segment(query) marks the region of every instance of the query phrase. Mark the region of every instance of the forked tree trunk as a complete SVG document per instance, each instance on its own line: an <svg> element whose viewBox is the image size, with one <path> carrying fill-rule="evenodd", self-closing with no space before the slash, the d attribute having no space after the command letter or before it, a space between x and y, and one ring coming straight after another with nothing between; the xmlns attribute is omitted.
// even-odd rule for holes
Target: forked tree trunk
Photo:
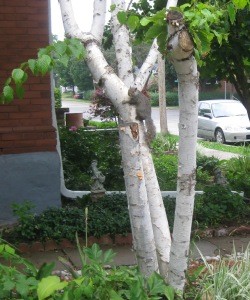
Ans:
<svg viewBox="0 0 250 300"><path fill-rule="evenodd" d="M59 0L61 7L65 30L68 36L80 38L86 48L87 56L86 60L95 81L102 83L107 95L113 103L119 113L121 121L119 127L121 149L131 224L134 240L134 244L139 267L143 274L147 276L158 270L158 260L161 265L160 270L165 270L169 259L170 243L170 236L165 212L155 172L152 163L148 165L146 173L144 169L145 159L142 159L142 149L145 156L152 162L150 151L145 141L143 132L144 128L138 123L134 105L124 104L128 99L128 88L135 85L140 91L145 83L155 62L157 55L157 49L154 44L146 61L135 80L131 72L132 68L131 49L129 43L129 37L127 29L118 23L115 15L118 9L124 9L125 2L118 0L111 1L116 5L116 10L112 12L113 23L112 27L116 48L119 78L113 71L107 63L100 49L99 44L101 40L103 30L102 23L99 18L104 18L104 7L107 1L95 1L94 11L95 19L98 20L98 26L92 25L92 29L95 35L88 33L82 33L77 26L74 20L70 1ZM155 246L155 231L158 231L157 236L163 236L157 239L157 246ZM149 198L153 204L150 205L152 213L149 208ZM150 189L157 191L151 195ZM149 192L147 186L150 186ZM159 215L159 206L161 210ZM153 209L157 206L157 210Z"/></svg>

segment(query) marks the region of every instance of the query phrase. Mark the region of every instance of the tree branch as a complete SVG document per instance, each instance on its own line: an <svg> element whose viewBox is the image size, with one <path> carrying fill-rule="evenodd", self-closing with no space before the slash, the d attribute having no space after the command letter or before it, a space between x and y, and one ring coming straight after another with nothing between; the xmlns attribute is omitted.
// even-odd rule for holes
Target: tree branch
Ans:
<svg viewBox="0 0 250 300"><path fill-rule="evenodd" d="M120 24L117 18L117 13L121 10L125 10L125 4L126 4L124 0L112 0L112 4L115 4L116 6L115 10L112 13L112 32L114 41L116 57L118 70L118 75L122 80L128 87L133 85L134 79L133 73L132 58L132 50L130 45L129 32L126 26Z"/></svg>
<svg viewBox="0 0 250 300"><path fill-rule="evenodd" d="M105 23L106 9L106 0L101 0L103 1L97 0L95 0L94 3L93 16L93 20L91 28L91 34L101 43L102 40Z"/></svg>

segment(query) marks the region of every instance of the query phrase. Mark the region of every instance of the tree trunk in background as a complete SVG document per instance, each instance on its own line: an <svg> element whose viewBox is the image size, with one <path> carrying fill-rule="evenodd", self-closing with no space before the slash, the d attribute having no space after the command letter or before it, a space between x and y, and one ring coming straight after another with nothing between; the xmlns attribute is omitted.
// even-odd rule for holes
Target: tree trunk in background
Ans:
<svg viewBox="0 0 250 300"><path fill-rule="evenodd" d="M166 95L165 76L165 59L163 59L161 54L159 52L158 57L158 84L159 98L159 102L160 122L160 127L161 133L165 135L168 134L167 114L166 107Z"/></svg>

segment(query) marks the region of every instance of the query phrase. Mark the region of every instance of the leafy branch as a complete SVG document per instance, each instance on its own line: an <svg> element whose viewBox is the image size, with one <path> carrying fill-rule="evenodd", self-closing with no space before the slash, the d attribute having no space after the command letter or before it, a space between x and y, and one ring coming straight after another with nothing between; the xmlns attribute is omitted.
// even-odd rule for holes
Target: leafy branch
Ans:
<svg viewBox="0 0 250 300"><path fill-rule="evenodd" d="M179 7L170 8L174 10L180 11L183 15L187 29L192 37L195 45L195 55L199 65L205 64L203 58L208 55L211 49L211 43L216 38L220 46L225 41L227 41L231 24L235 22L237 11L244 9L249 4L249 0L235 0L224 2L216 0L204 3L194 0ZM155 12L154 8L147 7L147 11L143 11L143 17L140 11L140 7L133 6L135 8L127 12L122 11L118 12L117 17L121 25L126 25L132 33L136 42L140 42L142 41L151 43L153 39L157 39L159 50L162 54L166 54L167 33L166 16L166 9L164 8Z"/></svg>
<svg viewBox="0 0 250 300"><path fill-rule="evenodd" d="M53 44L39 50L37 59L30 59L26 62L22 63L19 68L12 70L11 76L7 79L4 85L2 92L0 96L0 102L4 104L9 103L14 99L15 95L19 98L23 98L25 92L24 85L28 78L28 72L30 71L33 75L37 76L41 75L43 76L50 72L54 68L56 60L62 62L66 67L69 61L72 56L78 59L85 58L85 50L83 46L78 39L66 39L63 41L58 41L53 43Z"/></svg>

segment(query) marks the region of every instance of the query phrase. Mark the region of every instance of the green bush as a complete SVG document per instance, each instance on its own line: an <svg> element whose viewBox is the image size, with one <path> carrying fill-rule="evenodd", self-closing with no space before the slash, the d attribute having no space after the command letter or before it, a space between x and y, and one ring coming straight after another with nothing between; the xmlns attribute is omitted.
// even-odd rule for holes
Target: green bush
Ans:
<svg viewBox="0 0 250 300"><path fill-rule="evenodd" d="M175 155L166 155L164 156L159 156L161 157L154 156L154 164L160 188L163 191L172 191L176 190L177 173L178 163L178 157Z"/></svg>
<svg viewBox="0 0 250 300"><path fill-rule="evenodd" d="M250 159L249 148L246 148L245 155L242 155L238 157L232 158L229 160L224 162L222 166L223 169L231 188L235 190L240 192L244 192L245 197L250 198Z"/></svg>
<svg viewBox="0 0 250 300"><path fill-rule="evenodd" d="M178 93L176 92L167 92L166 95L166 105L169 106L177 106L179 105L178 100ZM154 107L157 106L159 106L159 96L158 92L150 92L151 105Z"/></svg>
<svg viewBox="0 0 250 300"><path fill-rule="evenodd" d="M62 106L62 94L60 88L54 88L54 92L55 104L55 108L61 108Z"/></svg>
<svg viewBox="0 0 250 300"><path fill-rule="evenodd" d="M204 188L204 195L196 195L194 214L194 219L200 224L211 226L217 226L223 224L229 224L233 221L238 220L245 217L246 214L250 214L247 205L239 194L231 192L228 186L214 185L212 186L208 186Z"/></svg>
<svg viewBox="0 0 250 300"><path fill-rule="evenodd" d="M105 180L104 187L108 190L125 190L123 174L118 136L118 131L88 131L83 128L80 128L76 131L70 131L66 128L60 128L59 134L60 138L62 158L64 169L65 183L68 188L76 190L90 190L92 172L90 168L92 160L98 160L98 168L106 178Z"/></svg>
<svg viewBox="0 0 250 300"><path fill-rule="evenodd" d="M84 99L87 100L91 101L92 99L92 98L94 91L92 90L89 90L85 91L84 95Z"/></svg>
<svg viewBox="0 0 250 300"><path fill-rule="evenodd" d="M104 252L96 243L90 248L87 247L81 248L78 241L77 245L81 264L81 270L80 275L75 269L69 261L65 258L60 258L72 276L72 280L61 281L59 277L53 274L55 263L44 263L39 270L28 260L23 258L16 254L15 249L0 240L0 259L5 262L0 265L0 299L42 299L58 300L69 299L79 300L84 299L97 299L101 300L114 299L124 299L151 300L161 299L170 294L174 295L174 290L171 286L167 286L161 276L157 272L146 278L139 272L137 267L119 266L121 267L110 267L107 272L107 265L112 264L115 253L110 249ZM8 266L11 261L11 267Z"/></svg>
<svg viewBox="0 0 250 300"><path fill-rule="evenodd" d="M214 90L216 91L202 92L200 92L199 95L199 101L204 100L221 99L225 99L225 92L223 91L218 91ZM231 98L230 97L230 95L229 91L226 95L227 99Z"/></svg>

